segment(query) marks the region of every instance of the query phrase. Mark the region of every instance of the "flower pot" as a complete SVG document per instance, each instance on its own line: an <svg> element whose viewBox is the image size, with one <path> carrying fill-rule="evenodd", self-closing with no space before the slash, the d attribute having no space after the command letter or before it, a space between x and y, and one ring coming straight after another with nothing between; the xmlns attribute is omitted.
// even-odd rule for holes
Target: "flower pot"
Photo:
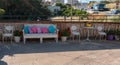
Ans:
<svg viewBox="0 0 120 65"><path fill-rule="evenodd" d="M20 42L20 37L19 36L15 36L14 39L16 43Z"/></svg>
<svg viewBox="0 0 120 65"><path fill-rule="evenodd" d="M65 42L67 39L67 37L63 36L61 38L62 42Z"/></svg>
<svg viewBox="0 0 120 65"><path fill-rule="evenodd" d="M114 38L114 36L112 35L108 35L107 38L109 40L113 40Z"/></svg>
<svg viewBox="0 0 120 65"><path fill-rule="evenodd" d="M115 40L119 40L120 39L119 36L115 35Z"/></svg>

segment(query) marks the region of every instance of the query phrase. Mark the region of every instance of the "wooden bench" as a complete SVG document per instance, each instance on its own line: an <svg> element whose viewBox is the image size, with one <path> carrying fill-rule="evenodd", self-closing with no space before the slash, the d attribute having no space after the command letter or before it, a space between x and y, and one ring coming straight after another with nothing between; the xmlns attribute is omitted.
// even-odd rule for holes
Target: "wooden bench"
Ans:
<svg viewBox="0 0 120 65"><path fill-rule="evenodd" d="M43 38L55 38L56 42L58 42L58 30L54 24L25 24L24 26L23 33L23 37L24 45L26 43L26 39L29 38L39 38L40 39L40 43L43 43ZM39 33L35 33L31 34L28 29L28 33L25 33L25 27L28 27L29 30L29 27L34 27L32 26L38 27L42 27L40 28L44 27L49 28L49 26L54 26L55 28L55 32L54 33L50 33L48 30L48 33L41 33L43 32Z"/></svg>

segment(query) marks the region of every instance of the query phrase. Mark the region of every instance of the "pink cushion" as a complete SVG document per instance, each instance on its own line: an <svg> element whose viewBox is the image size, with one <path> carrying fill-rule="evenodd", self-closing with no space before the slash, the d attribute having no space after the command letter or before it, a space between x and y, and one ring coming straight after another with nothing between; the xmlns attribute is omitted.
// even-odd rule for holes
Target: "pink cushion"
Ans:
<svg viewBox="0 0 120 65"><path fill-rule="evenodd" d="M37 27L36 26L32 26L31 29L33 33L37 33Z"/></svg>
<svg viewBox="0 0 120 65"><path fill-rule="evenodd" d="M33 32L31 29L31 27L28 27L28 30L31 35Z"/></svg>
<svg viewBox="0 0 120 65"><path fill-rule="evenodd" d="M41 28L42 27L37 27L37 33L42 33Z"/></svg>
<svg viewBox="0 0 120 65"><path fill-rule="evenodd" d="M48 29L46 27L42 27L41 30L42 33L48 33Z"/></svg>

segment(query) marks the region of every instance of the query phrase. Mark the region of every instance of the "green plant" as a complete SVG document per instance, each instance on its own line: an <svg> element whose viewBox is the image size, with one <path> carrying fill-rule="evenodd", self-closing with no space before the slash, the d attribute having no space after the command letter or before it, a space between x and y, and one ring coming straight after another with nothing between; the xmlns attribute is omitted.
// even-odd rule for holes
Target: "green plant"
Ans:
<svg viewBox="0 0 120 65"><path fill-rule="evenodd" d="M70 36L70 34L67 29L63 29L65 30L61 31L61 36L68 36L66 37Z"/></svg>
<svg viewBox="0 0 120 65"><path fill-rule="evenodd" d="M108 30L110 31L106 31L107 35L115 35L116 31L114 30Z"/></svg>
<svg viewBox="0 0 120 65"><path fill-rule="evenodd" d="M115 36L116 35L120 36L120 30L116 30L115 32Z"/></svg>
<svg viewBox="0 0 120 65"><path fill-rule="evenodd" d="M21 34L19 30L15 30L13 33L14 36L21 36Z"/></svg>

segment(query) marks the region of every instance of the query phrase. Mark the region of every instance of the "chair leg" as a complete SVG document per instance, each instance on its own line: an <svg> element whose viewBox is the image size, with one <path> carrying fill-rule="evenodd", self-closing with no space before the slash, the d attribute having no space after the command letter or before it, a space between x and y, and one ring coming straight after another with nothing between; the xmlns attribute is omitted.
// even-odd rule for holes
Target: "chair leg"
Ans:
<svg viewBox="0 0 120 65"><path fill-rule="evenodd" d="M105 36L105 41L106 39L106 34Z"/></svg>
<svg viewBox="0 0 120 65"><path fill-rule="evenodd" d="M10 37L11 39L11 45L12 43L12 37Z"/></svg>
<svg viewBox="0 0 120 65"><path fill-rule="evenodd" d="M101 34L100 36L100 41L101 39Z"/></svg>
<svg viewBox="0 0 120 65"><path fill-rule="evenodd" d="M2 40L4 44L4 37L2 37Z"/></svg>
<svg viewBox="0 0 120 65"><path fill-rule="evenodd" d="M24 37L23 39L24 45L26 43L26 39Z"/></svg>
<svg viewBox="0 0 120 65"><path fill-rule="evenodd" d="M43 38L40 38L40 43L43 43Z"/></svg>
<svg viewBox="0 0 120 65"><path fill-rule="evenodd" d="M74 39L74 34L73 36L73 41Z"/></svg>
<svg viewBox="0 0 120 65"><path fill-rule="evenodd" d="M56 39L56 44L58 42L58 38L54 38Z"/></svg>
<svg viewBox="0 0 120 65"><path fill-rule="evenodd" d="M105 39L104 38L103 34L101 37L101 40Z"/></svg>
<svg viewBox="0 0 120 65"><path fill-rule="evenodd" d="M79 36L79 42L80 40L80 34Z"/></svg>
<svg viewBox="0 0 120 65"><path fill-rule="evenodd" d="M97 36L95 35L94 39L95 37L95 40L97 40Z"/></svg>

